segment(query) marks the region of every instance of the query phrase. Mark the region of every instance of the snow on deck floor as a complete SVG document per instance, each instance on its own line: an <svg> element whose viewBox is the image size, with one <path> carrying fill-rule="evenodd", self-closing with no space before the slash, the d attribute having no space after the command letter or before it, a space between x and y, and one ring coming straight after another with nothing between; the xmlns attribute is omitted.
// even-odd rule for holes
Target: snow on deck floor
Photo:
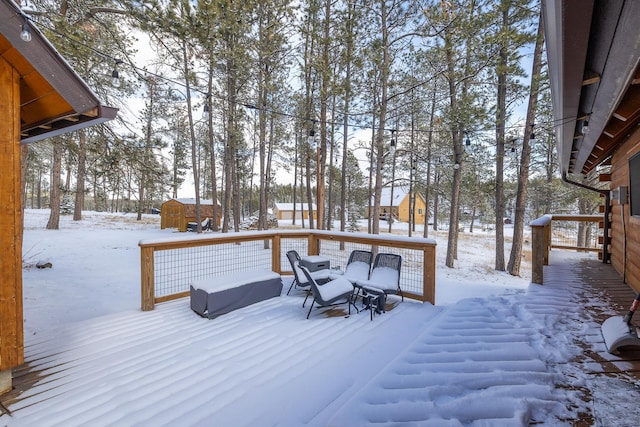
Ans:
<svg viewBox="0 0 640 427"><path fill-rule="evenodd" d="M21 396L21 400L9 408L14 416L1 415L0 424L11 426L188 426L192 425L265 426L454 425L528 425L531 419L542 420L564 416L566 401L579 399L553 385L560 380L557 364L568 353L559 340L551 350L543 332L550 322L555 330L570 305L572 289L531 286L528 295L467 299L446 308L406 301L370 322L368 311L346 317L326 317L316 309L306 321L307 308L301 308L302 294L271 299L211 320L201 318L190 310L188 298L159 305L151 312L132 311L79 322L42 341L40 337L27 343L26 358L32 369L45 369L42 380Z"/></svg>

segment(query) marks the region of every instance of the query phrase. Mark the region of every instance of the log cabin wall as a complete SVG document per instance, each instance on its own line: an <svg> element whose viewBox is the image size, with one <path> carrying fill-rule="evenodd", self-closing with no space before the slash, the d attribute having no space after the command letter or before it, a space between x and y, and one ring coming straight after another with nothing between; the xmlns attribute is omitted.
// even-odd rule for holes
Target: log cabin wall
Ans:
<svg viewBox="0 0 640 427"><path fill-rule="evenodd" d="M22 287L22 231L20 145L20 75L7 61L0 57L0 116L2 120L0 124L0 202L0 269L2 273L0 279L0 377L6 378L11 369L24 363L24 353Z"/></svg>
<svg viewBox="0 0 640 427"><path fill-rule="evenodd" d="M612 199L611 252L611 263L619 273L636 292L640 292L640 217L630 217L630 206L628 200L622 205ZM611 165L611 189L615 190L622 186L629 186L629 159L635 154L640 152L640 131L636 131L630 138L618 148L612 157ZM638 187L635 191L640 191Z"/></svg>

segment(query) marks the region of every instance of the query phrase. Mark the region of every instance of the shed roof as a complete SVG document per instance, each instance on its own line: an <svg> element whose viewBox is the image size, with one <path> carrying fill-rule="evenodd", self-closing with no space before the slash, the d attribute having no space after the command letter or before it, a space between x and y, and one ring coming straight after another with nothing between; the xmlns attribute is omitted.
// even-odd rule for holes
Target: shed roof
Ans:
<svg viewBox="0 0 640 427"><path fill-rule="evenodd" d="M293 211L294 209L294 204L292 203L275 203L275 207L280 211ZM307 211L308 209L308 204L306 203L296 203L295 206L296 211ZM314 202L312 205L312 210L316 210L316 205Z"/></svg>
<svg viewBox="0 0 640 427"><path fill-rule="evenodd" d="M554 124L558 141L558 152L561 171L563 175L567 173L586 174L608 159L612 154L640 123L640 27L637 22L640 11L640 2L617 0L600 1L590 0L542 0L544 24L554 111ZM583 132L584 123L588 124L589 132Z"/></svg>
<svg viewBox="0 0 640 427"><path fill-rule="evenodd" d="M95 94L77 74L38 29L25 16L19 7L12 0L0 0L0 56L10 64L20 75L20 90L21 142L32 142L114 119L118 110L114 108L102 105ZM29 24L32 37L30 42L23 41L20 36L22 26L25 22Z"/></svg>
<svg viewBox="0 0 640 427"><path fill-rule="evenodd" d="M176 201L184 205L195 205L196 203L196 199L194 198L171 198L170 200ZM201 199L200 202L201 205L213 205L213 200L211 199ZM217 204L219 207L220 205L219 200Z"/></svg>

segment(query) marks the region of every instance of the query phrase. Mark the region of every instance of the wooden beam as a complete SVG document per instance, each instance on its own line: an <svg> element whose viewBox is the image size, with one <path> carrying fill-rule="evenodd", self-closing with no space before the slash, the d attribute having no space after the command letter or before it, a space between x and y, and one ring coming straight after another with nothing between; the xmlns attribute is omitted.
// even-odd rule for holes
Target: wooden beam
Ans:
<svg viewBox="0 0 640 427"><path fill-rule="evenodd" d="M0 371L5 379L6 372L24 363L24 347L22 289L22 222L20 126L20 75L5 59L0 58L0 118L0 167L3 171L0 175L0 243L0 269L2 276L0 283Z"/></svg>
<svg viewBox="0 0 640 427"><path fill-rule="evenodd" d="M583 86L585 86L593 84L600 82L601 78L602 77L598 74L592 71L588 70L589 71L585 71L585 74L583 78L582 85Z"/></svg>

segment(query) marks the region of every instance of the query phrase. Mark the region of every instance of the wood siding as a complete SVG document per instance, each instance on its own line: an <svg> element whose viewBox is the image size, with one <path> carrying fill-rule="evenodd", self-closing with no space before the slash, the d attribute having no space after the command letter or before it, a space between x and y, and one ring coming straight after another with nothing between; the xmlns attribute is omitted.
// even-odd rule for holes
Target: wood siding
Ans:
<svg viewBox="0 0 640 427"><path fill-rule="evenodd" d="M162 204L161 209L161 229L170 228L177 228L178 230L183 232L187 230L188 222L196 222L195 204L185 204L177 200L173 199ZM213 219L213 206L208 204L201 204L201 220L203 221L207 218ZM218 225L220 225L220 219L218 216Z"/></svg>
<svg viewBox="0 0 640 427"><path fill-rule="evenodd" d="M0 163L2 170L0 178L0 269L2 276L0 283L0 372L22 365L24 358L23 310L22 301L22 213L21 208L20 127L20 91L19 87L20 75L9 63L0 57L0 118Z"/></svg>
<svg viewBox="0 0 640 427"><path fill-rule="evenodd" d="M611 262L616 270L636 292L640 292L640 218L630 216L630 208L628 202L621 206L615 199L612 203L611 248ZM615 190L621 186L629 186L629 158L640 151L640 132L636 131L614 154L611 161L611 189ZM640 192L640 188L634 190Z"/></svg>

